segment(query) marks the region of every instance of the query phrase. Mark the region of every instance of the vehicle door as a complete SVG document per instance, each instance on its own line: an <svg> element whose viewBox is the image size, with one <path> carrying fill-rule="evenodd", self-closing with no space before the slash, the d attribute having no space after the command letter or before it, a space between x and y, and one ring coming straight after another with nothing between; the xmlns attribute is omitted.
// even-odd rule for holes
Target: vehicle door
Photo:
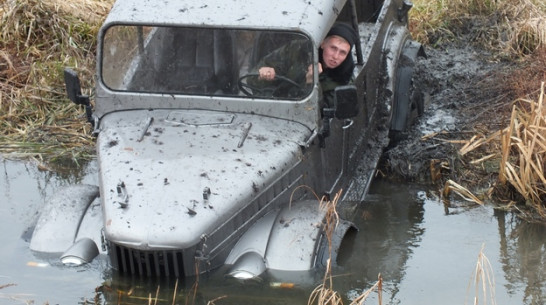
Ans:
<svg viewBox="0 0 546 305"><path fill-rule="evenodd" d="M324 184L326 188L326 193L333 196L337 191L338 193L340 187L344 185L347 178L347 165L348 158L350 133L352 132L354 124L352 119L342 119L332 118L328 120L330 132L329 136L325 137L322 152L322 156L324 168Z"/></svg>
<svg viewBox="0 0 546 305"><path fill-rule="evenodd" d="M369 111L366 108L363 95L359 93L359 98L354 102L357 103L358 115L349 119L341 119L335 118L329 119L329 136L324 139L324 145L322 152L323 165L325 166L324 177L324 184L326 188L326 193L332 195L339 191L342 187L347 187L351 176L354 173L355 161L358 157L359 148L363 143L362 131L366 128L367 124ZM356 76L351 85L355 85L360 92L366 87L360 74L363 66L362 49L359 39L357 39L352 55L356 66L354 71ZM356 2L353 0L347 2L337 18L337 22L342 22L350 24L356 29L355 24L358 24L358 17L356 13Z"/></svg>

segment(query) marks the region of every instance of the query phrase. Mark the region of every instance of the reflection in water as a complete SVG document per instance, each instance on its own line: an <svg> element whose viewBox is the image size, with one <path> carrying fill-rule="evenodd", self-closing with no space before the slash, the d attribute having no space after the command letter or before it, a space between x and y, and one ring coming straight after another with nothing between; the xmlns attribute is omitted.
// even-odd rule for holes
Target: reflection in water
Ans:
<svg viewBox="0 0 546 305"><path fill-rule="evenodd" d="M40 212L40 207L45 198L49 198L57 188L61 186L76 183L95 183L96 179L94 176L96 166L94 162L83 162L76 166L73 164L59 164L55 171L48 170L40 166L35 162L18 162L0 159L0 191L2 203L0 211L4 213L4 208L9 210L9 214L2 217L11 216L22 224L29 226L31 221L36 220L36 214Z"/></svg>
<svg viewBox="0 0 546 305"><path fill-rule="evenodd" d="M198 278L189 278L178 281L174 279L160 281L130 278L125 275L121 277L114 275L100 289L102 293L102 298L106 300L105 304L143 304L140 300L152 299L154 305L157 298L157 304L173 304L173 298L176 304L207 304L211 301L217 300L216 305L239 304L306 304L310 290L296 286L292 288L281 288L264 281L260 282L255 281L243 283L232 279L223 278L222 272L216 272L212 274L202 275Z"/></svg>
<svg viewBox="0 0 546 305"><path fill-rule="evenodd" d="M508 214L501 212L495 213L497 217L500 240L500 259L507 283L504 288L511 294L516 294L523 289L524 294L523 304L546 304L546 226L526 223L516 218L512 214Z"/></svg>
<svg viewBox="0 0 546 305"><path fill-rule="evenodd" d="M371 287L378 279L378 274L382 275L385 295L394 298L403 279L407 261L412 254L414 248L418 246L425 229L422 224L424 215L423 200L417 197L417 192L412 192L404 187L379 183L375 183L368 198L360 207L353 220L359 229L352 254L338 272L345 274L336 279L336 285L350 297L356 296Z"/></svg>
<svg viewBox="0 0 546 305"><path fill-rule="evenodd" d="M471 274L481 247L485 244L485 253L492 265L496 283L496 300L498 304L514 304L533 305L546 303L546 226L524 223L512 215L479 206L461 209L455 214L446 214L442 203L423 195L424 186L403 184L394 185L378 179L373 184L368 198L352 216L359 231L353 236L355 243L345 252L340 254L341 262L334 270L334 288L343 296L349 299L366 290L376 282L379 272L384 280L383 304L428 304L459 305L464 303ZM1 173L0 178L0 229L3 247L0 253L0 294L0 304L20 304L25 302L57 304L149 304L148 300L158 298L157 304L172 304L175 296L177 304L204 304L220 297L214 304L306 304L311 291L320 281L322 271L310 275L313 284L297 284L292 288L281 288L279 283L264 282L243 284L225 279L222 270L200 276L195 295L191 291L197 279L188 279L177 284L174 279L159 282L153 279L120 277L110 270L105 257L95 260L91 265L75 268L62 267L58 262L44 260L30 252L23 234L32 224L44 201L60 187L69 183L96 183L96 169L92 163L77 175L69 173L59 175L52 172L39 171L34 164L0 160ZM377 304L377 300L369 300L365 304Z"/></svg>

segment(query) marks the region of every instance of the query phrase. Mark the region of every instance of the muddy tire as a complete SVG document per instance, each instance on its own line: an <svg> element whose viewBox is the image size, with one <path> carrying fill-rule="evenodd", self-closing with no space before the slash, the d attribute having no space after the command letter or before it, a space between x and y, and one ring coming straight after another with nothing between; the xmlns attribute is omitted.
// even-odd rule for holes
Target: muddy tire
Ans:
<svg viewBox="0 0 546 305"><path fill-rule="evenodd" d="M421 45L409 39L406 43L397 65L396 79L396 83L393 102L393 111L390 130L390 137L392 142L398 142L404 138L404 134L409 128L424 111L424 95L420 86L415 80L414 76L415 72L415 66L419 56L425 56L423 51Z"/></svg>

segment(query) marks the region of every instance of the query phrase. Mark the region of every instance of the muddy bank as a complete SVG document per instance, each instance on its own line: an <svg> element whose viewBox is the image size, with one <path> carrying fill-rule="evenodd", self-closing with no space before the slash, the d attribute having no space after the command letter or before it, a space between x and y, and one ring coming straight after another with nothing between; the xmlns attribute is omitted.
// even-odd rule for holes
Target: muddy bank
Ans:
<svg viewBox="0 0 546 305"><path fill-rule="evenodd" d="M455 170L459 161L457 151L462 145L462 141L470 138L478 132L486 132L500 128L509 120L510 103L506 96L499 96L498 83L500 72L509 68L511 63L494 61L491 55L486 51L461 44L448 44L435 48L426 48L427 58L420 61L415 81L420 83L426 98L425 113L404 136L404 140L392 145L385 153L379 170L387 179L416 181L427 183L438 182L457 174ZM441 173L442 177L431 175L431 165L438 167L436 173Z"/></svg>

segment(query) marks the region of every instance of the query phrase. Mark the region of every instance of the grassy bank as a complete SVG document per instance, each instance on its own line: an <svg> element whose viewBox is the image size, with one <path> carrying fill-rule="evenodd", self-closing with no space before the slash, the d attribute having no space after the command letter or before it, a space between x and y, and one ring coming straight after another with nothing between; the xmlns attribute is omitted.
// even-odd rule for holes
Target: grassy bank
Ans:
<svg viewBox="0 0 546 305"><path fill-rule="evenodd" d="M541 0L456 0L452 1L438 0L414 0L414 7L412 11L410 26L414 37L420 41L432 47L448 41L456 41L464 37L466 41L494 51L494 55L512 59L524 57L546 47L546 3Z"/></svg>
<svg viewBox="0 0 546 305"><path fill-rule="evenodd" d="M0 47L0 152L4 157L17 158L36 158L47 163L63 160L76 160L90 157L94 154L93 141L89 124L85 123L82 109L67 101L63 78L63 69L67 66L75 67L81 74L84 88L92 88L92 76L94 72L96 37L100 25L110 8L112 1L12 0L6 0L0 6L0 25L2 29Z"/></svg>

